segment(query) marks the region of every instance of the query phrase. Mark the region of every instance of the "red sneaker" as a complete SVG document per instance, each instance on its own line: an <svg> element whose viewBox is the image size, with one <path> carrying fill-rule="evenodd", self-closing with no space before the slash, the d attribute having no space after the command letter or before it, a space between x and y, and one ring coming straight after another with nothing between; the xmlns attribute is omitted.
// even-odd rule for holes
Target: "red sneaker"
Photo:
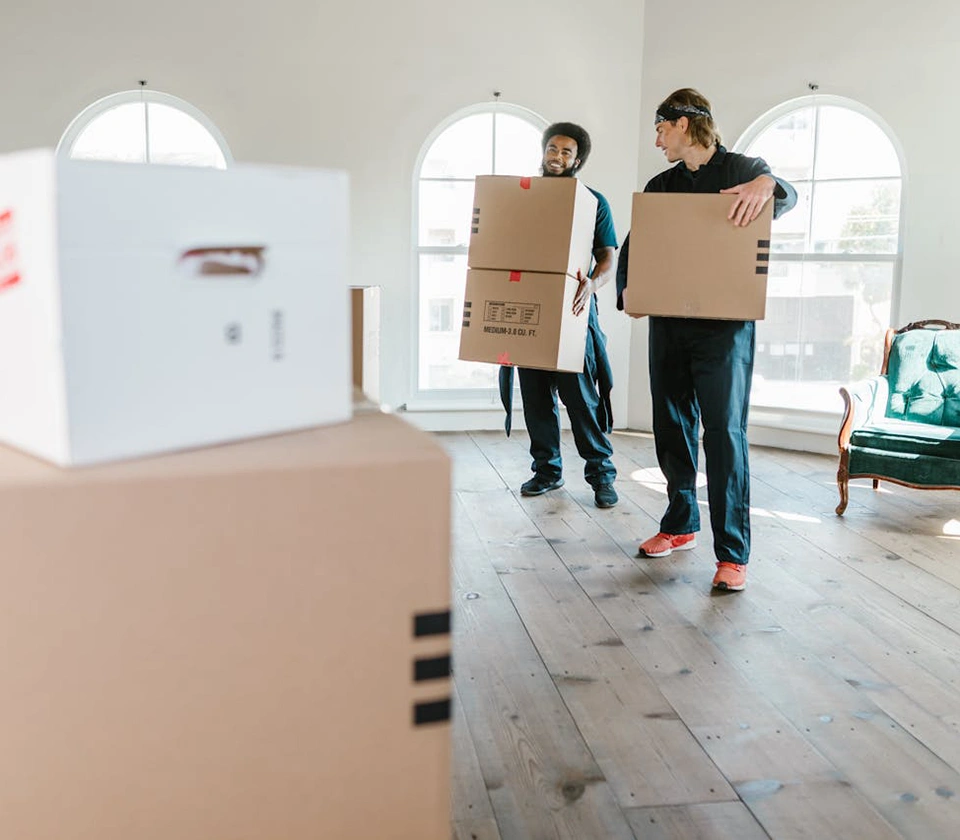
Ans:
<svg viewBox="0 0 960 840"><path fill-rule="evenodd" d="M713 588L720 590L735 591L740 591L745 590L747 566L744 564L738 564L722 561L717 563L717 570L712 584Z"/></svg>
<svg viewBox="0 0 960 840"><path fill-rule="evenodd" d="M691 533L679 535L671 535L662 532L640 544L638 555L650 557L661 557L669 555L675 550L688 550L696 547L696 533Z"/></svg>

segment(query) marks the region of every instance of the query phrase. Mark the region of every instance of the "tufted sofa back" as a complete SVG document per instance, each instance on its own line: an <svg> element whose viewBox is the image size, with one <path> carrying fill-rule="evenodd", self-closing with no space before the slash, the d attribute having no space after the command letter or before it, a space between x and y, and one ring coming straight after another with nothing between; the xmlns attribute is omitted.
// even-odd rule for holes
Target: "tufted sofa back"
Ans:
<svg viewBox="0 0 960 840"><path fill-rule="evenodd" d="M889 353L887 367L889 398L886 416L902 420L947 426L960 427L960 329L933 329L917 328L894 336Z"/></svg>

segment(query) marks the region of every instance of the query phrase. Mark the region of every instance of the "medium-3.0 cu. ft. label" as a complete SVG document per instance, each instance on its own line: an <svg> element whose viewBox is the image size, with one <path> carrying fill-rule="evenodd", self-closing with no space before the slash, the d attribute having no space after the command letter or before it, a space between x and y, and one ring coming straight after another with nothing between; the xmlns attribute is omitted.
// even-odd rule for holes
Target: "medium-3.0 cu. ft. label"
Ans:
<svg viewBox="0 0 960 840"><path fill-rule="evenodd" d="M484 319L483 332L489 334L536 337L536 329L530 328L538 326L540 317L540 304L536 303L509 302L503 301L486 301L484 311Z"/></svg>

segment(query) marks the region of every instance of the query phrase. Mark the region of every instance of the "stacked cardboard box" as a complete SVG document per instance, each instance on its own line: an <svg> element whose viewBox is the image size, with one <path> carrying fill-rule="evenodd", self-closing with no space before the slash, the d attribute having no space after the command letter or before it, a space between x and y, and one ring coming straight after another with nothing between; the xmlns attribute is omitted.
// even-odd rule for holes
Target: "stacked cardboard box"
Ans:
<svg viewBox="0 0 960 840"><path fill-rule="evenodd" d="M360 838L438 840L449 838L450 709L449 462L431 437L369 406L352 407L345 251L346 179L341 173L252 167L212 170L63 161L47 151L0 158L0 440L59 465L85 465L68 471L0 446L0 635L3 639L0 816L4 837L38 840L163 840ZM150 458L145 455L190 447L191 451ZM257 440L195 448L253 435Z"/></svg>
<svg viewBox="0 0 960 840"><path fill-rule="evenodd" d="M32 151L0 157L0 440L62 465L84 465L348 420L351 410L346 253L347 181L345 173L240 165L227 170L66 160L50 151Z"/></svg>
<svg viewBox="0 0 960 840"><path fill-rule="evenodd" d="M0 447L0 632L5 649L0 688L3 701L0 806L4 837L37 840L158 840L372 838L379 840L448 840L450 768L449 461L432 438L391 415L368 410L346 424L83 470L64 470Z"/></svg>
<svg viewBox="0 0 960 840"><path fill-rule="evenodd" d="M578 286L577 271L587 274L591 266L597 200L578 179L548 177L522 178L503 176L479 176L476 183L459 359L553 370L582 372L588 314L587 310L574 317L571 306Z"/></svg>
<svg viewBox="0 0 960 840"><path fill-rule="evenodd" d="M768 202L758 217L746 227L735 226L727 217L735 199L733 195L704 194L636 193L633 198L627 289L624 298L625 310L628 314L710 319L759 320L764 318L769 260L773 201Z"/></svg>

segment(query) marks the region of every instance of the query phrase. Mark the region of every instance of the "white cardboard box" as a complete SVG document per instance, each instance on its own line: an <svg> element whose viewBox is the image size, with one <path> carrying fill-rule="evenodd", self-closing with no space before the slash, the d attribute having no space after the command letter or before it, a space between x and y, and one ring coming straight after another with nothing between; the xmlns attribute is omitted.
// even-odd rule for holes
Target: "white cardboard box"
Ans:
<svg viewBox="0 0 960 840"><path fill-rule="evenodd" d="M0 156L0 440L61 465L84 465L349 420L351 413L350 328L346 270L348 187L346 173L275 167L237 166L228 170L64 160L47 149Z"/></svg>

